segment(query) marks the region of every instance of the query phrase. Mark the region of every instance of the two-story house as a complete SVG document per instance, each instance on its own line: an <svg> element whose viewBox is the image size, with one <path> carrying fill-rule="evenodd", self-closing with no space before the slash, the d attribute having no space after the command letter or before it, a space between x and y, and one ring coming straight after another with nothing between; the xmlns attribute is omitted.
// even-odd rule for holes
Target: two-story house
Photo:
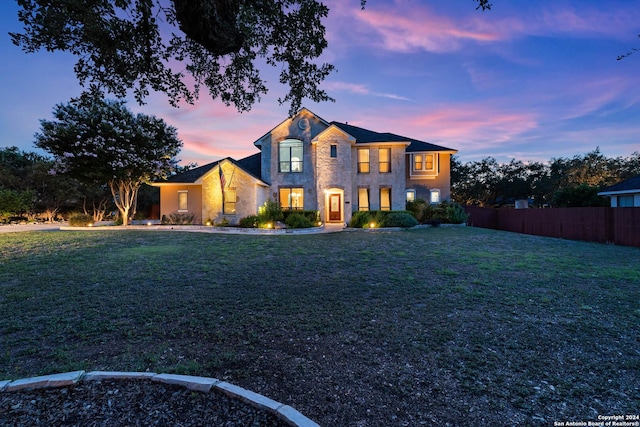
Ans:
<svg viewBox="0 0 640 427"><path fill-rule="evenodd" d="M450 198L450 157L456 150L389 133L380 133L343 123L326 121L303 107L295 116L285 120L254 142L260 152L240 160L226 158L191 170L153 184L160 188L160 204L161 216L176 213L194 214L196 222L203 223L209 219L217 223L225 218L233 225L241 218L255 213L270 198L278 201L283 209L318 210L322 221L348 223L353 212L361 210L404 210L408 201L421 198L435 204Z"/></svg>

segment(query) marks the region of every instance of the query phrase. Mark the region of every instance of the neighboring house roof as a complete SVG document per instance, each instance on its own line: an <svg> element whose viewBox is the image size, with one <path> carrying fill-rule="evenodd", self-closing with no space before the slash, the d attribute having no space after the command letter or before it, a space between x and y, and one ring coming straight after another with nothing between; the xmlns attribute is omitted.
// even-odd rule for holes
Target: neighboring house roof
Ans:
<svg viewBox="0 0 640 427"><path fill-rule="evenodd" d="M391 133L381 133L372 131L362 128L344 123L334 122L330 123L352 136L356 139L356 144L361 143L403 142L408 144L406 152L440 151L458 152L456 150L417 140Z"/></svg>
<svg viewBox="0 0 640 427"><path fill-rule="evenodd" d="M634 177L616 184L612 186L605 188L597 194L601 195L606 195L628 193L633 193L640 192L640 175L635 177Z"/></svg>
<svg viewBox="0 0 640 427"><path fill-rule="evenodd" d="M262 182L261 173L261 153L257 153L236 161L236 160L229 157L192 169L182 173L171 176L164 180L156 181L158 183L195 183L201 178L224 161L227 160L258 180Z"/></svg>

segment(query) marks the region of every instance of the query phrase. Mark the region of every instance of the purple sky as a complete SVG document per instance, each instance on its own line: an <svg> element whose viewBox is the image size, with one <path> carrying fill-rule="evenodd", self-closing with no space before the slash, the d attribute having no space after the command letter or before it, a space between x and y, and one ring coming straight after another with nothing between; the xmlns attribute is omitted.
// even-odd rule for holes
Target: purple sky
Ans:
<svg viewBox="0 0 640 427"><path fill-rule="evenodd" d="M462 162L493 156L502 162L510 159L540 161L583 154L599 147L606 156L627 156L640 149L640 52L620 62L616 56L640 45L640 0L557 0L537 3L526 0L494 0L492 12L476 11L472 0L370 0L362 12L359 0L328 0L329 18L325 21L329 46L322 59L338 67L323 85L336 102L316 104L306 100L303 105L328 121L336 120L380 132L391 132L459 150ZM72 69L76 59L67 54L42 52L27 55L11 44L7 31L20 31L15 2L3 0L0 6L0 147L16 146L25 151L37 151L32 140L39 127L39 119L51 119L54 104L64 103L81 92ZM180 159L201 165L228 156L238 159L256 152L253 142L287 117L288 105L279 106L276 99L284 93L272 68L264 66L270 92L250 112L241 114L203 96L194 106L170 107L163 94L154 95L140 108L133 99L127 104L133 111L156 115L177 128L184 145Z"/></svg>

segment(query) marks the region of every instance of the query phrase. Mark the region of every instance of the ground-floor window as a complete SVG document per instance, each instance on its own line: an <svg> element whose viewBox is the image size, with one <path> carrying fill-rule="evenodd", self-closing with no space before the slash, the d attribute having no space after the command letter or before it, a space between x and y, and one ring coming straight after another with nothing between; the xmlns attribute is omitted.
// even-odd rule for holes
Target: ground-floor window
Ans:
<svg viewBox="0 0 640 427"><path fill-rule="evenodd" d="M304 188L279 188L279 197L280 205L281 209L288 210L302 210L304 206Z"/></svg>
<svg viewBox="0 0 640 427"><path fill-rule="evenodd" d="M187 212L188 210L188 192L186 191L179 191L178 194L178 211L181 212Z"/></svg>
<svg viewBox="0 0 640 427"><path fill-rule="evenodd" d="M361 211L368 211L370 210L369 197L369 188L358 188L358 210Z"/></svg>
<svg viewBox="0 0 640 427"><path fill-rule="evenodd" d="M406 203L413 202L416 200L416 191L412 189L408 189L407 191L406 189Z"/></svg>
<svg viewBox="0 0 640 427"><path fill-rule="evenodd" d="M430 192L430 203L433 204L437 204L441 202L441 194L439 189L431 189Z"/></svg>
<svg viewBox="0 0 640 427"><path fill-rule="evenodd" d="M228 215L232 215L236 214L236 198L237 200L236 191L236 187L227 187L224 189L223 208L223 213Z"/></svg>
<svg viewBox="0 0 640 427"><path fill-rule="evenodd" d="M384 211L388 211L391 210L391 188L386 187L382 187L381 189L380 187L380 210Z"/></svg>

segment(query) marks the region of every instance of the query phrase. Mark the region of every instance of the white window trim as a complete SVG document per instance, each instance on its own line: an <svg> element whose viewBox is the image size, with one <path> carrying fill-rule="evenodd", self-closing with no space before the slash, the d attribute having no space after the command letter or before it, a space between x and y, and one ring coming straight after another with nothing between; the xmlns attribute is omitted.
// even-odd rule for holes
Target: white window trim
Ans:
<svg viewBox="0 0 640 427"><path fill-rule="evenodd" d="M430 204L439 204L442 202L440 189L430 189L430 193L429 200ZM436 200L434 202L434 195Z"/></svg>
<svg viewBox="0 0 640 427"><path fill-rule="evenodd" d="M433 178L438 175L439 165L439 153L435 152L414 152L416 153L411 153L410 160L411 165L410 170L410 176L415 177ZM420 169L415 169L415 156L418 155L423 156L422 164L424 168ZM433 169L426 169L426 156L433 156Z"/></svg>
<svg viewBox="0 0 640 427"><path fill-rule="evenodd" d="M188 190L179 190L178 193L178 212L188 212ZM180 200L181 194L185 194L186 200L186 209L180 209Z"/></svg>
<svg viewBox="0 0 640 427"><path fill-rule="evenodd" d="M412 189L407 189L406 192L406 202L415 201L416 199L416 190ZM412 197L413 200L409 200L409 194L410 194L414 195Z"/></svg>

